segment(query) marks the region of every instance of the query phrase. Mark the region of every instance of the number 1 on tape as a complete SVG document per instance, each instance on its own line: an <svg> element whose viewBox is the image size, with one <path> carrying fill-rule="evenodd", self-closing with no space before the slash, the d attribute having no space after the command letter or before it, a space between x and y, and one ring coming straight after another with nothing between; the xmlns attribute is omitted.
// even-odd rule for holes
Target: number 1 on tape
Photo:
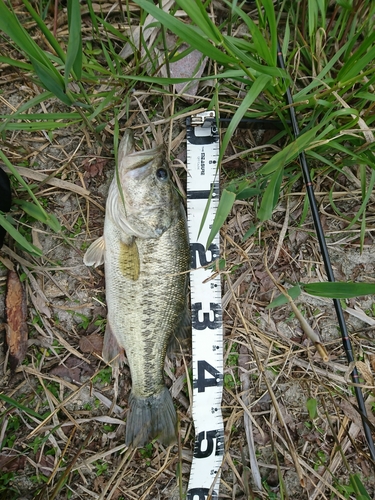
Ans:
<svg viewBox="0 0 375 500"><path fill-rule="evenodd" d="M191 293L193 376L193 416L196 434L193 459L187 494L187 500L206 500L209 494L212 499L218 499L221 466L224 452L224 431L221 407L223 380L223 344L221 290L220 275L211 278L213 271L207 267L212 262L219 258L219 235L217 235L207 250L205 247L215 215L219 200L219 182L217 169L219 153L219 139L214 112L208 111L190 117L187 121L187 163L188 167L187 194L188 224L191 253L191 271L190 275ZM201 222L210 196L211 200L204 225L200 233Z"/></svg>

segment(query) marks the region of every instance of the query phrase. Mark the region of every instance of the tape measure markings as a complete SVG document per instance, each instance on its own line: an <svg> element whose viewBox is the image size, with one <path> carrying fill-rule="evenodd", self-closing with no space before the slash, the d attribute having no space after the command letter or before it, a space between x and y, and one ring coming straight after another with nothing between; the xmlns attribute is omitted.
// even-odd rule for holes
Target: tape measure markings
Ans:
<svg viewBox="0 0 375 500"><path fill-rule="evenodd" d="M223 345L221 291L220 276L210 279L213 270L204 268L220 257L218 234L206 251L205 246L215 215L219 200L219 183L216 179L219 150L219 139L214 112L204 112L190 118L187 124L187 156L188 172L187 191L188 225L191 253L191 270L190 276L191 292L193 372L193 416L196 433L193 458L187 494L187 500L205 500L211 490L212 499L218 498L221 466L224 452L224 429L221 408L223 381ZM200 226L210 194L212 196L204 227L199 235Z"/></svg>

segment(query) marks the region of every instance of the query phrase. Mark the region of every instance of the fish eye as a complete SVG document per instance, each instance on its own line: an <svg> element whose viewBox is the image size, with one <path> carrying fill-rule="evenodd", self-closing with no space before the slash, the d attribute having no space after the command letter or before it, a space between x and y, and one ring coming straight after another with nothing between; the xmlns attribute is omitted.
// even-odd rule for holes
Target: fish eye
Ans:
<svg viewBox="0 0 375 500"><path fill-rule="evenodd" d="M165 181L169 178L168 171L164 168L158 168L156 171L156 175L157 179L161 181Z"/></svg>

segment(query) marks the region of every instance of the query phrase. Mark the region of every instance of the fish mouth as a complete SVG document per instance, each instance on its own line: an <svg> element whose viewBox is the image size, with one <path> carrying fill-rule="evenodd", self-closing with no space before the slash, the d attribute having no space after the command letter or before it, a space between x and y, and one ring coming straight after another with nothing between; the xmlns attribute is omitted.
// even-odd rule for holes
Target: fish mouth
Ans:
<svg viewBox="0 0 375 500"><path fill-rule="evenodd" d="M165 147L161 145L151 150L134 152L127 155L124 158L120 168L128 175L135 178L139 176L146 172L149 167L154 164L162 161L163 155L165 151Z"/></svg>

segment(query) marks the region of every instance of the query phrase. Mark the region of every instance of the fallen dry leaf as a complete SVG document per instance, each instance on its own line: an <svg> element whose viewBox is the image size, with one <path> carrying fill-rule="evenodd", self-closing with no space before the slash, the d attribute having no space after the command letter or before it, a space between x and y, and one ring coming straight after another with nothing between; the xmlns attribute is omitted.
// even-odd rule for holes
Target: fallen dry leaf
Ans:
<svg viewBox="0 0 375 500"><path fill-rule="evenodd" d="M102 172L104 167L108 162L108 160L104 158L92 158L90 159L86 159L82 164L85 170L85 172L84 176L87 178L91 177L92 178L97 176L98 175L102 175Z"/></svg>
<svg viewBox="0 0 375 500"><path fill-rule="evenodd" d="M190 82L181 83L175 84L175 90L177 94L183 93L188 94L191 96L195 96L198 91L199 83L197 79L203 74L208 58L203 56L202 53L197 50L193 50L181 59L170 64L170 69L171 77L176 78L196 78ZM182 44L179 50L182 52L190 47L186 44ZM189 102L194 102L194 98L185 96L183 97Z"/></svg>
<svg viewBox="0 0 375 500"><path fill-rule="evenodd" d="M65 379L71 382L78 381L80 381L80 376L81 372L79 368L77 366L73 367L69 367L64 364L58 365L60 366L55 367L50 370L50 374L60 378Z"/></svg>
<svg viewBox="0 0 375 500"><path fill-rule="evenodd" d="M371 366L373 371L375 372L375 355L369 355L369 358Z"/></svg>
<svg viewBox="0 0 375 500"><path fill-rule="evenodd" d="M36 460L40 470L42 474L46 476L46 477L50 477L52 472L54 468L54 456L48 455L44 455L41 450L38 450L37 454L36 455Z"/></svg>
<svg viewBox="0 0 375 500"><path fill-rule="evenodd" d="M14 472L24 468L26 457L18 454L12 454L0 453L0 471L5 472Z"/></svg>
<svg viewBox="0 0 375 500"><path fill-rule="evenodd" d="M87 353L97 353L95 354L101 355L103 346L103 337L97 334L94 333L88 336L80 338L79 346L82 352Z"/></svg>
<svg viewBox="0 0 375 500"><path fill-rule="evenodd" d="M84 361L80 359L75 356L71 355L66 359L64 363L50 370L50 374L56 376L60 378L66 379L72 382L82 382L84 377L91 376L94 372L93 368Z"/></svg>
<svg viewBox="0 0 375 500"><path fill-rule="evenodd" d="M16 272L14 271L8 271L6 301L6 316L7 320L6 333L6 341L9 351L9 363L12 372L21 364L25 357L27 349L28 331L26 320L27 316L27 308L25 291Z"/></svg>

